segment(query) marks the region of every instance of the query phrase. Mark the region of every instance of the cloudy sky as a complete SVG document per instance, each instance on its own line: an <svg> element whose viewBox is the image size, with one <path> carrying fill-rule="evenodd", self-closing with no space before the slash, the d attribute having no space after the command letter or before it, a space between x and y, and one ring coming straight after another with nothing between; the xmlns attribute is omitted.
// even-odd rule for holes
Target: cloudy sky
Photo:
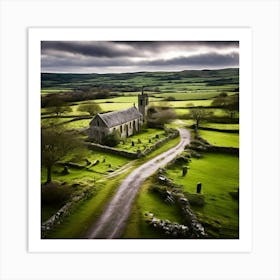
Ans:
<svg viewBox="0 0 280 280"><path fill-rule="evenodd" d="M192 69L216 69L239 66L239 43L235 41L126 41L115 42L107 41L41 41L41 72L71 73L116 73L146 71L176 71Z"/></svg>

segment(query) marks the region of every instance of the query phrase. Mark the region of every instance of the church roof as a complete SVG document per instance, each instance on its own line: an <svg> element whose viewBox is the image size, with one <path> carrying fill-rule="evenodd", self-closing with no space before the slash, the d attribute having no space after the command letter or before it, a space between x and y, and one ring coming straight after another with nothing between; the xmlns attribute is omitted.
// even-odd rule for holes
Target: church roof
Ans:
<svg viewBox="0 0 280 280"><path fill-rule="evenodd" d="M138 110L137 108L133 106L133 107L123 110L115 111L107 113L99 114L95 117L96 118L97 116L100 117L107 127L109 128L120 125L127 122L140 118L142 115Z"/></svg>

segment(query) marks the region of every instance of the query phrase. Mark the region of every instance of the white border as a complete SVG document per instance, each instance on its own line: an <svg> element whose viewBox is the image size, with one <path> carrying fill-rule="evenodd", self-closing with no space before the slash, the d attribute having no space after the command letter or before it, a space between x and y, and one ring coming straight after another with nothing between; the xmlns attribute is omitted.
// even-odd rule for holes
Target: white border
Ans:
<svg viewBox="0 0 280 280"><path fill-rule="evenodd" d="M29 35L29 134L29 167L28 171L29 177L29 224L28 247L30 252L249 252L252 247L252 207L251 203L252 197L251 191L252 187L252 127L251 62L252 51L251 42L251 30L246 28L173 28L163 27L165 28L29 28ZM125 40L160 40L165 41L182 40L225 41L240 41L240 150L240 238L236 240L124 240L78 240L74 239L58 240L41 240L40 233L40 137L40 42L46 40L98 40L102 41Z"/></svg>

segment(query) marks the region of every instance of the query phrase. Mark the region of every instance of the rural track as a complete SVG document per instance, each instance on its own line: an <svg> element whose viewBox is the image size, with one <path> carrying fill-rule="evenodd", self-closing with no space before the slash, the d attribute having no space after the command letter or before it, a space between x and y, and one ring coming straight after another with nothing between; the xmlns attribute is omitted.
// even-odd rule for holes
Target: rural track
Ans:
<svg viewBox="0 0 280 280"><path fill-rule="evenodd" d="M190 132L183 128L179 129L181 139L179 144L165 152L153 158L132 171L121 183L118 188L116 193L103 212L98 220L92 226L84 238L93 239L113 239L120 238L125 228L130 212L132 205L141 186L145 180L161 167L165 165L183 151L185 146L190 143Z"/></svg>

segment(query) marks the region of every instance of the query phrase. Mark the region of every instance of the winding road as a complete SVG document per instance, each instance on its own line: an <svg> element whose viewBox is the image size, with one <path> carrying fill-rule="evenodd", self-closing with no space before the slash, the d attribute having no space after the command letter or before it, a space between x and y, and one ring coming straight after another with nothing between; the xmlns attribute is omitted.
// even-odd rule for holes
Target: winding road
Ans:
<svg viewBox="0 0 280 280"><path fill-rule="evenodd" d="M180 128L179 130L181 139L178 145L148 161L134 170L124 179L118 188L116 193L103 212L99 219L93 225L87 233L86 238L93 239L95 238L110 239L120 238L125 228L130 212L132 205L139 190L144 181L157 170L168 163L184 150L185 146L190 143L190 133L186 129Z"/></svg>

